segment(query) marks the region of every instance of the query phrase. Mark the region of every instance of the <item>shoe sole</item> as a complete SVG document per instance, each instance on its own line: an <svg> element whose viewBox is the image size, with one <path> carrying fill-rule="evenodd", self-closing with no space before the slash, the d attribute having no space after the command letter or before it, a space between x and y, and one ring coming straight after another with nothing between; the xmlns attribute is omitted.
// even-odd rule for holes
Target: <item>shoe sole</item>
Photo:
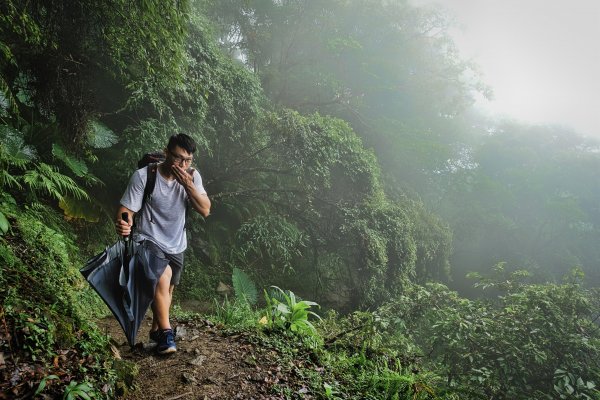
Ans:
<svg viewBox="0 0 600 400"><path fill-rule="evenodd" d="M174 347L171 347L161 351L157 351L158 354L162 355L174 353L178 350Z"/></svg>

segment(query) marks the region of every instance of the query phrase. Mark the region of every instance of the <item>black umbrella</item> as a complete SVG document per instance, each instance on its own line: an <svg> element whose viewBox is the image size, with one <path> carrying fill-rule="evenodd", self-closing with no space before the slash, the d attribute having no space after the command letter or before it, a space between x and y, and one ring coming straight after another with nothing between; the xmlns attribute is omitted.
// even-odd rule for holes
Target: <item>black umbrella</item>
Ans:
<svg viewBox="0 0 600 400"><path fill-rule="evenodd" d="M134 346L138 330L153 299L157 283L168 263L166 259L159 258L148 250L147 241L137 242L126 239L118 241L100 254L90 259L80 271L86 279L107 305L121 326L126 336L130 346Z"/></svg>

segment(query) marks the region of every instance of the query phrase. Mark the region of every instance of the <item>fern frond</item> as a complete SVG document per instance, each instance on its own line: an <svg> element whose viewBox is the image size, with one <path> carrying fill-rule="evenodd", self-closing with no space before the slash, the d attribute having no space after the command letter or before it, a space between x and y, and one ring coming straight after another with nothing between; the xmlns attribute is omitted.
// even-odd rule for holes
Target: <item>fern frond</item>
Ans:
<svg viewBox="0 0 600 400"><path fill-rule="evenodd" d="M74 157L66 152L61 146L57 144L52 144L52 152L53 156L63 162L70 170L74 174L78 177L83 179L86 185L91 187L95 185L104 184L97 177L90 173L86 163L83 161Z"/></svg>
<svg viewBox="0 0 600 400"><path fill-rule="evenodd" d="M76 176L81 177L85 176L88 172L87 165L82 161L73 157L65 152L63 148L59 145L54 143L52 146L52 152L53 156L63 162Z"/></svg>
<svg viewBox="0 0 600 400"><path fill-rule="evenodd" d="M0 171L0 187L5 187L22 189L23 188L19 181L18 181L16 177L8 173L8 171L4 169Z"/></svg>
<svg viewBox="0 0 600 400"><path fill-rule="evenodd" d="M83 190L69 177L60 173L57 167L48 165L44 163L40 163L35 170L28 170L23 177L24 182L34 191L45 193L61 201L64 196L69 194L78 199L89 199L87 193Z"/></svg>

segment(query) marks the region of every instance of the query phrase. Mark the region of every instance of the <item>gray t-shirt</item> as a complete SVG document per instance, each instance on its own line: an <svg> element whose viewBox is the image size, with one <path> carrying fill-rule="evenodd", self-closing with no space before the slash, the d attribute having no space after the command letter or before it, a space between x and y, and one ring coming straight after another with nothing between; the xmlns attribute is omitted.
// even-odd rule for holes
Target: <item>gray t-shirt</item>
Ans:
<svg viewBox="0 0 600 400"><path fill-rule="evenodd" d="M152 194L152 198L144 207L141 214L137 216L134 240L148 239L155 243L160 249L169 254L175 254L183 252L187 246L187 240L185 232L185 216L188 197L183 186L175 180L168 181L157 170L156 183ZM131 177L127 188L120 201L121 205L136 213L141 209L147 176L147 167L136 170ZM199 193L206 194L201 177L197 170L194 170L193 175L194 184Z"/></svg>

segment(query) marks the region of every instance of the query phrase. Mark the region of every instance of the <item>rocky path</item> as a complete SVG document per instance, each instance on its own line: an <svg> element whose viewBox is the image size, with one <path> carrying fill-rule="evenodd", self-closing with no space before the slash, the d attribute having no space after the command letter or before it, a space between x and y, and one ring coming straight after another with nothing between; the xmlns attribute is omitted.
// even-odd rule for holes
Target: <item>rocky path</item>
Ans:
<svg viewBox="0 0 600 400"><path fill-rule="evenodd" d="M252 343L249 336L243 335L226 336L208 321L199 321L175 324L177 328L176 333L177 352L167 356L156 355L148 342L149 320L144 321L137 339L141 341L133 350L129 347L117 322L111 317L99 322L100 327L110 335L115 344L115 353L124 360L134 362L140 370L134 381L135 389L126 394L125 400L149 400L158 399L165 400L188 399L278 399L285 398L274 390L274 384L280 388L287 387L287 379L283 375L277 351L264 349ZM300 398L313 398L303 394Z"/></svg>

